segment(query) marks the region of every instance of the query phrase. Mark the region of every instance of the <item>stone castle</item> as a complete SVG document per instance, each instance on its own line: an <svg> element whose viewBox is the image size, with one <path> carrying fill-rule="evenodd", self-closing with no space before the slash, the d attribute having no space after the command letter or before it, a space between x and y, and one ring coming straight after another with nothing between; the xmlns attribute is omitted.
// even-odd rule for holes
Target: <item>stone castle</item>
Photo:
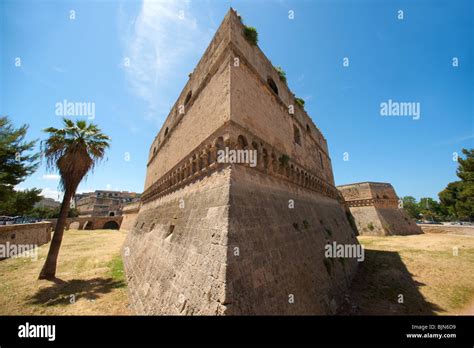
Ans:
<svg viewBox="0 0 474 348"><path fill-rule="evenodd" d="M392 185L388 183L364 182L338 186L346 205L349 209L354 219L358 231L360 235L404 235L419 234L423 233L421 229L408 215L401 207L398 198Z"/></svg>
<svg viewBox="0 0 474 348"><path fill-rule="evenodd" d="M326 140L260 49L245 38L242 21L232 8L226 16L150 147L144 191L136 219L128 234L122 251L132 306L138 314L226 315L243 314L333 314L344 297L357 266L355 258L325 259L325 245L334 243L359 246L334 181ZM256 163L231 163L228 157L218 160L222 150L255 151Z"/></svg>

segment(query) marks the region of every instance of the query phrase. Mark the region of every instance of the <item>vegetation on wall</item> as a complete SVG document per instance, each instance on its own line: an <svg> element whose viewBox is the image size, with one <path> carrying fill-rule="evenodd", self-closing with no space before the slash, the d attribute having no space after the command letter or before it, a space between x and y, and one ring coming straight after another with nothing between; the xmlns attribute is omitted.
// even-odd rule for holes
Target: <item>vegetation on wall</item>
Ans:
<svg viewBox="0 0 474 348"><path fill-rule="evenodd" d="M286 72L279 66L274 66L274 68L277 72L280 78L280 80L284 82L284 83L288 83L287 82Z"/></svg>
<svg viewBox="0 0 474 348"><path fill-rule="evenodd" d="M253 45L257 45L258 41L258 33L255 27L245 25L244 28L243 32L245 37L249 43L250 42Z"/></svg>
<svg viewBox="0 0 474 348"><path fill-rule="evenodd" d="M305 105L305 103L304 99L297 97L295 97L295 100L298 105L302 107L306 106Z"/></svg>
<svg viewBox="0 0 474 348"><path fill-rule="evenodd" d="M279 158L280 163L285 167L287 167L289 165L290 157L288 155L284 154Z"/></svg>

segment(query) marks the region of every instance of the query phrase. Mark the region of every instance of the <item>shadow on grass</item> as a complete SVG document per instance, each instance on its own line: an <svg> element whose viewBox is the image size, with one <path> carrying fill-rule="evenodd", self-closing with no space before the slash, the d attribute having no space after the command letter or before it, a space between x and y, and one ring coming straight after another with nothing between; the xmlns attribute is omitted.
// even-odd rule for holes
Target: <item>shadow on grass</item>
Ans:
<svg viewBox="0 0 474 348"><path fill-rule="evenodd" d="M349 297L347 301L340 311L341 315L436 315L435 311L442 312L443 310L435 304L427 302L419 290L425 284L415 281L403 262L397 252L375 250L365 249L365 260L359 264L357 273L352 283Z"/></svg>
<svg viewBox="0 0 474 348"><path fill-rule="evenodd" d="M50 306L70 304L73 298L76 302L82 298L89 300L95 300L104 294L109 293L115 289L125 287L125 282L121 280L116 280L112 278L95 278L86 280L78 279L67 281L56 279L52 285L48 287L39 290L32 296L28 302L29 304Z"/></svg>

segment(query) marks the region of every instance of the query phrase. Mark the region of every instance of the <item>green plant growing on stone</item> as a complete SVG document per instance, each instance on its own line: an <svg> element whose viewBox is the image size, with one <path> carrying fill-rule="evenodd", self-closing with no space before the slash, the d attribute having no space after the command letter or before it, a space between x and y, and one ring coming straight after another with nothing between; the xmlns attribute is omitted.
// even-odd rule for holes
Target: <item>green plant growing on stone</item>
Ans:
<svg viewBox="0 0 474 348"><path fill-rule="evenodd" d="M304 108L305 104L305 103L304 99L297 97L296 96L295 100L297 104L303 108Z"/></svg>
<svg viewBox="0 0 474 348"><path fill-rule="evenodd" d="M324 264L328 274L329 275L331 276L332 274L332 265L330 261L328 260L330 259L325 258L323 261Z"/></svg>
<svg viewBox="0 0 474 348"><path fill-rule="evenodd" d="M280 163L285 167L287 167L289 165L290 157L288 155L284 154L279 158Z"/></svg>
<svg viewBox="0 0 474 348"><path fill-rule="evenodd" d="M331 229L325 227L325 232L330 236L332 236L332 232Z"/></svg>
<svg viewBox="0 0 474 348"><path fill-rule="evenodd" d="M258 41L258 33L255 27L249 26L244 26L243 32L246 39L249 42L253 45L257 45Z"/></svg>
<svg viewBox="0 0 474 348"><path fill-rule="evenodd" d="M286 72L279 66L274 66L274 68L277 72L280 78L280 80L286 83L287 83L287 81Z"/></svg>
<svg viewBox="0 0 474 348"><path fill-rule="evenodd" d="M308 229L309 227L309 222L307 220L303 220L303 225L305 229Z"/></svg>
<svg viewBox="0 0 474 348"><path fill-rule="evenodd" d="M371 231L373 231L375 228L372 222L370 222L369 224L368 222L367 228Z"/></svg>
<svg viewBox="0 0 474 348"><path fill-rule="evenodd" d="M340 257L338 259L342 266L345 271L345 264L346 260L344 258Z"/></svg>

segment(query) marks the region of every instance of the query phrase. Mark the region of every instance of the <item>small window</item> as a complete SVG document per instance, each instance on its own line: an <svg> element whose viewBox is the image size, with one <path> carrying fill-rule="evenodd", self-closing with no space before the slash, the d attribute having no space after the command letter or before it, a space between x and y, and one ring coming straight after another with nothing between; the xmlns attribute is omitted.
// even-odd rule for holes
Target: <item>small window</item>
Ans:
<svg viewBox="0 0 474 348"><path fill-rule="evenodd" d="M310 133L311 133L311 130L309 124L307 124L306 127L307 132Z"/></svg>
<svg viewBox="0 0 474 348"><path fill-rule="evenodd" d="M241 149L245 149L248 145L247 139L242 135L239 135L238 138L238 148Z"/></svg>
<svg viewBox="0 0 474 348"><path fill-rule="evenodd" d="M168 127L166 127L164 134L164 136L167 136L168 132Z"/></svg>
<svg viewBox="0 0 474 348"><path fill-rule="evenodd" d="M325 169L324 168L324 164L321 152L319 152L319 155L321 164L321 168Z"/></svg>
<svg viewBox="0 0 474 348"><path fill-rule="evenodd" d="M153 149L153 154L156 154L156 150L157 152L156 145Z"/></svg>
<svg viewBox="0 0 474 348"><path fill-rule="evenodd" d="M153 230L155 227L155 223L153 223L150 227L149 232L153 231Z"/></svg>
<svg viewBox="0 0 474 348"><path fill-rule="evenodd" d="M187 105L190 100L192 96L192 91L189 91L185 99L184 105Z"/></svg>
<svg viewBox="0 0 474 348"><path fill-rule="evenodd" d="M272 78L268 78L267 81L268 84L273 91L278 95L278 89L276 84Z"/></svg>
<svg viewBox="0 0 474 348"><path fill-rule="evenodd" d="M298 127L294 125L294 141L299 145L301 145L301 138L300 131Z"/></svg>

